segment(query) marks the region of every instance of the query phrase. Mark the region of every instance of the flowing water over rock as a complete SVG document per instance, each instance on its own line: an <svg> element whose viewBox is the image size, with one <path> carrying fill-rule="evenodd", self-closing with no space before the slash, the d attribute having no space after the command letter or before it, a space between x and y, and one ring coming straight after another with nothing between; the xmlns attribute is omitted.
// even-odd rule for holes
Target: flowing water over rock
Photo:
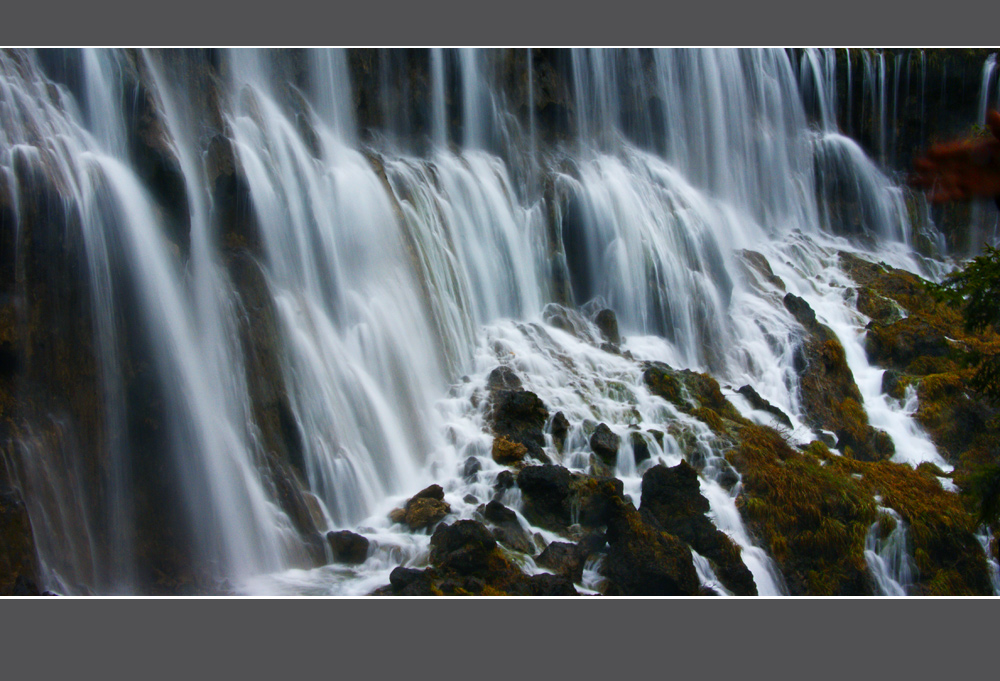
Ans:
<svg viewBox="0 0 1000 681"><path fill-rule="evenodd" d="M952 469L913 417L916 404L883 395L883 369L869 362L857 284L841 265L844 252L938 279L948 268L916 251L943 256L945 243L921 199L901 187L892 169L899 140L886 131L911 91L924 95L922 53L896 58L891 97L884 54L847 62L846 98L834 51L637 50L511 51L87 51L0 52L0 207L3 218L3 340L23 363L4 375L4 482L21 490L31 519L43 587L66 593L248 593L361 595L387 584L394 567L427 565L433 527L413 530L389 514L431 483L442 485L446 521L483 517L482 505L496 499L514 512L503 527L528 551L507 552L527 575L548 572L534 558L567 535L529 522L522 490L504 483L491 424L497 366L540 401L547 416L527 456L581 474L614 475L637 508L645 472L658 464L695 466L710 520L736 546L760 596L789 593L779 566L745 525L737 502L742 485L710 420L652 390L645 375L651 361L714 376L741 418L780 429L792 444L805 446L823 434L802 388L801 348L809 331L786 303L791 293L839 343L871 428L891 442L894 461ZM879 593L902 594L911 586L904 523L884 537L873 525L865 555ZM329 530L352 530L370 540L364 561L330 562ZM728 596L718 565L695 550L694 567L704 589ZM603 590L602 558L591 556L576 583L584 593ZM866 149L850 137L853 106L878 125ZM863 71L863 96L854 101L851 69ZM987 92L994 61L983 73Z"/></svg>

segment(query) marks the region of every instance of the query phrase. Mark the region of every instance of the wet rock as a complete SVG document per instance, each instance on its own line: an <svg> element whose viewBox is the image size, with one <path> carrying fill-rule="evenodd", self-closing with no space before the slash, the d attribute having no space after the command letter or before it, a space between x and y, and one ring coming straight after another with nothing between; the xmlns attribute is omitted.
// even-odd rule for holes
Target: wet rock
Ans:
<svg viewBox="0 0 1000 681"><path fill-rule="evenodd" d="M461 574L471 575L488 573L492 567L491 562L497 551L497 543L493 536L483 524L470 520L459 520L452 524L439 526L431 537L430 548L430 561L435 567L453 570Z"/></svg>
<svg viewBox="0 0 1000 681"><path fill-rule="evenodd" d="M568 578L572 583L581 583L583 571L587 555L586 550L579 545L565 542L551 542L535 560L538 566L548 568Z"/></svg>
<svg viewBox="0 0 1000 681"><path fill-rule="evenodd" d="M609 309L602 309L594 316L594 322L604 340L615 346L621 346L621 338L615 313Z"/></svg>
<svg viewBox="0 0 1000 681"><path fill-rule="evenodd" d="M512 585L507 591L508 595L517 596L578 596L579 594L573 586L572 580L562 575L538 574L529 577Z"/></svg>
<svg viewBox="0 0 1000 681"><path fill-rule="evenodd" d="M789 428L793 427L790 418L780 409L774 406L764 398L750 385L743 385L737 392L745 397L754 409L764 411L774 416L779 423Z"/></svg>
<svg viewBox="0 0 1000 681"><path fill-rule="evenodd" d="M467 504L474 505L479 503L479 499L473 495L468 494L463 497L463 501Z"/></svg>
<svg viewBox="0 0 1000 681"><path fill-rule="evenodd" d="M513 550L533 556L536 550L531 537L521 525L515 513L496 500L487 503L482 511L484 519L493 525L492 533L496 540Z"/></svg>
<svg viewBox="0 0 1000 681"><path fill-rule="evenodd" d="M884 371L881 384L881 392L897 399L903 399L905 392L905 388L901 378L901 374L897 371L891 369Z"/></svg>
<svg viewBox="0 0 1000 681"><path fill-rule="evenodd" d="M347 530L327 532L326 538L331 548L334 561L347 564L363 564L367 558L370 542L366 537Z"/></svg>
<svg viewBox="0 0 1000 681"><path fill-rule="evenodd" d="M440 521L451 512L450 505L443 501L444 495L443 488L439 485L435 484L426 488L410 498L402 509L394 509L389 516L392 521L398 523L405 523L412 531L428 527Z"/></svg>
<svg viewBox="0 0 1000 681"><path fill-rule="evenodd" d="M653 518L662 529L685 542L711 562L720 581L736 595L757 595L756 587L751 574L740 557L740 548L726 535L715 527L705 514L710 510L709 501L701 494L697 472L683 460L679 465L669 468L662 465L654 466L643 475L640 511Z"/></svg>
<svg viewBox="0 0 1000 681"><path fill-rule="evenodd" d="M815 312L808 303L808 302L792 293L787 293L783 299L783 303L786 308L795 318L801 324L809 330L818 323Z"/></svg>
<svg viewBox="0 0 1000 681"><path fill-rule="evenodd" d="M494 438L491 450L491 454L494 461L502 465L511 465L519 462L523 460L527 454L528 450L523 444L513 442L502 436L498 436Z"/></svg>
<svg viewBox="0 0 1000 681"><path fill-rule="evenodd" d="M633 452L634 460L637 465L650 458L649 446L645 438L638 432L633 431L629 435Z"/></svg>
<svg viewBox="0 0 1000 681"><path fill-rule="evenodd" d="M15 594L15 589L26 590L30 585L37 585L36 551L32 528L26 507L19 492L13 488L0 491L0 595L28 595L30 594ZM38 587L34 586L34 593L30 595L38 595Z"/></svg>
<svg viewBox="0 0 1000 681"><path fill-rule="evenodd" d="M523 494L524 502L523 514L533 524L557 531L566 527L571 522L570 487L572 476L566 468L554 465L527 466L517 475L517 483Z"/></svg>
<svg viewBox="0 0 1000 681"><path fill-rule="evenodd" d="M508 366L503 365L492 370L487 379L487 389L491 391L504 390L518 390L522 388L522 382L515 372Z"/></svg>
<svg viewBox="0 0 1000 681"><path fill-rule="evenodd" d="M397 567L391 572L389 577L392 594L400 596L426 596L437 595L434 590L432 574L427 571L401 567Z"/></svg>
<svg viewBox="0 0 1000 681"><path fill-rule="evenodd" d="M546 406L535 394L524 390L505 390L494 391L490 396L491 401L486 418L495 437L502 437L513 443L524 445L531 456L544 461L549 460L543 450L545 442L543 431L549 416Z"/></svg>
<svg viewBox="0 0 1000 681"><path fill-rule="evenodd" d="M514 475L511 471L505 470L498 474L494 484L494 490L499 493L516 486L516 479Z"/></svg>
<svg viewBox="0 0 1000 681"><path fill-rule="evenodd" d="M741 262L750 270L762 279L781 291L785 291L785 286L783 281L774 274L769 262L765 256L759 252L748 250L742 250L737 252L741 259Z"/></svg>
<svg viewBox="0 0 1000 681"><path fill-rule="evenodd" d="M862 403L862 397L846 360L845 351L833 331L816 320L815 314L805 301L789 293L785 298L785 305L803 326L805 333L800 349L800 386L805 421L817 431L831 431L836 435L837 445L845 454L864 460L876 460L882 456L876 449L877 432L870 424Z"/></svg>
<svg viewBox="0 0 1000 681"><path fill-rule="evenodd" d="M596 428L590 439L590 445L593 452L605 463L610 466L614 466L616 463L618 450L620 446L621 437L614 433L606 424L601 423Z"/></svg>
<svg viewBox="0 0 1000 681"><path fill-rule="evenodd" d="M608 580L606 595L697 595L699 584L690 549L680 540L646 521L625 497L612 498L612 506L607 530L608 552L601 566L601 572Z"/></svg>
<svg viewBox="0 0 1000 681"><path fill-rule="evenodd" d="M450 505L445 502L434 499L424 498L419 498L408 503L405 512L405 521L412 531L431 526L444 518L450 511Z"/></svg>
<svg viewBox="0 0 1000 681"><path fill-rule="evenodd" d="M561 410L553 416L551 424L551 431L556 448L561 452L564 450L566 438L567 439L570 423Z"/></svg>
<svg viewBox="0 0 1000 681"><path fill-rule="evenodd" d="M466 482L471 483L475 481L479 473L482 469L482 463L475 457L468 457L465 462L463 468L463 478Z"/></svg>

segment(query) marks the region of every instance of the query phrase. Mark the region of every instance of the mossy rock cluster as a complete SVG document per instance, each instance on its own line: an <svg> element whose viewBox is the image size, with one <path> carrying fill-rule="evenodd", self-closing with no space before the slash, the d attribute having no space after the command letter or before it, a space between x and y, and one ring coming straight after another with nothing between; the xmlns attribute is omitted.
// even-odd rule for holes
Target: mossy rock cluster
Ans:
<svg viewBox="0 0 1000 681"><path fill-rule="evenodd" d="M902 399L910 386L916 390L918 405L915 417L928 433L942 455L956 467L955 480L961 484L973 469L985 464L1000 463L1000 409L971 386L975 370L965 359L968 352L991 354L1000 348L1000 336L990 331L972 335L965 330L961 311L936 300L923 280L913 274L882 264L871 263L851 254L841 253L840 260L843 267L859 285L870 292L869 297L890 301L906 314L903 319L873 317L868 327L867 348L871 361L892 370L882 387L893 397Z"/></svg>
<svg viewBox="0 0 1000 681"><path fill-rule="evenodd" d="M804 299L789 293L782 299L786 308L802 326L804 333L797 362L799 371L802 404L807 422L816 429L831 431L836 435L837 445L845 455L864 460L886 460L894 454L891 438L871 426L863 406L863 400L847 362L844 349L831 329L818 322L815 313Z"/></svg>

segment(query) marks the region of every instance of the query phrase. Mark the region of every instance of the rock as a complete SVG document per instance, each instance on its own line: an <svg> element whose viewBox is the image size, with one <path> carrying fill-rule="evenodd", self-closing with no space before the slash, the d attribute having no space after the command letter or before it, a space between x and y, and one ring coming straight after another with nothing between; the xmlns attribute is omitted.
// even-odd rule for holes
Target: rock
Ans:
<svg viewBox="0 0 1000 681"><path fill-rule="evenodd" d="M616 435L606 424L601 423L596 428L590 439L590 446L594 453L603 461L610 466L614 466L616 463L618 450L620 446L620 436Z"/></svg>
<svg viewBox="0 0 1000 681"><path fill-rule="evenodd" d="M633 452L634 460L637 465L650 458L649 445L643 436L638 432L633 431L629 435Z"/></svg>
<svg viewBox="0 0 1000 681"><path fill-rule="evenodd" d="M505 389L493 391L490 398L491 403L486 415L486 419L495 437L502 437L512 442L524 445L531 456L544 461L548 460L543 450L545 442L543 431L549 416L548 411L543 402L533 393L521 389L511 390Z"/></svg>
<svg viewBox="0 0 1000 681"><path fill-rule="evenodd" d="M789 428L793 427L791 420L782 410L774 406L764 398L750 385L743 385L737 392L745 397L754 409L767 412L776 418L777 421Z"/></svg>
<svg viewBox="0 0 1000 681"><path fill-rule="evenodd" d="M482 469L482 463L475 457L468 457L465 461L463 468L463 478L466 482L471 483L475 481L479 473Z"/></svg>
<svg viewBox="0 0 1000 681"><path fill-rule="evenodd" d="M551 424L551 431L556 448L561 452L564 450L566 438L567 439L570 423L561 410L553 416Z"/></svg>
<svg viewBox="0 0 1000 681"><path fill-rule="evenodd" d="M632 504L623 497L613 499L607 534L609 547L607 555L601 565L601 572L608 580L606 595L697 595L699 584L690 549L680 540L645 521Z"/></svg>
<svg viewBox="0 0 1000 681"><path fill-rule="evenodd" d="M786 308L800 324L809 330L817 324L816 314L807 301L791 293L787 293L783 299L783 303Z"/></svg>
<svg viewBox="0 0 1000 681"><path fill-rule="evenodd" d="M429 498L416 498L407 504L405 511L405 521L411 530L426 528L440 521L450 513L450 505L445 502Z"/></svg>
<svg viewBox="0 0 1000 681"><path fill-rule="evenodd" d="M508 470L504 470L498 474L494 484L494 489L497 493L501 493L506 490L516 486L516 480L514 474Z"/></svg>
<svg viewBox="0 0 1000 681"><path fill-rule="evenodd" d="M653 518L662 529L685 542L711 562L721 582L736 595L756 595L757 591L752 575L740 558L740 548L726 535L716 528L706 515L710 508L709 502L701 493L697 474L687 462L683 461L672 469L659 464L651 468L643 475L640 511Z"/></svg>
<svg viewBox="0 0 1000 681"><path fill-rule="evenodd" d="M431 538L430 545L430 561L435 567L453 570L461 574L471 575L488 573L492 567L491 560L497 552L497 542L487 528L481 523L470 520L460 520L450 525L442 525L437 528Z"/></svg>
<svg viewBox="0 0 1000 681"><path fill-rule="evenodd" d="M433 484L419 492L412 497L410 501L423 498L443 501L444 497L444 489L438 484Z"/></svg>
<svg viewBox="0 0 1000 681"><path fill-rule="evenodd" d="M493 442L491 452L493 460L502 465L510 465L518 463L524 459L528 452L527 447L519 443L513 442L502 436L496 436Z"/></svg>
<svg viewBox="0 0 1000 681"><path fill-rule="evenodd" d="M433 590L432 575L426 571L402 567L397 567L391 572L389 577L393 595L406 596L425 596L436 595Z"/></svg>
<svg viewBox="0 0 1000 681"><path fill-rule="evenodd" d="M482 512L485 519L495 526L492 530L492 534L497 541L516 551L533 556L536 550L531 537L521 525L515 513L496 500L487 503Z"/></svg>
<svg viewBox="0 0 1000 681"><path fill-rule="evenodd" d="M443 487L434 483L410 498L402 509L395 509L388 515L393 522L407 524L411 530L421 529L437 523L451 512L450 505L443 501L444 495Z"/></svg>
<svg viewBox="0 0 1000 681"><path fill-rule="evenodd" d="M533 524L558 531L570 524L571 512L569 496L572 476L566 468L554 465L527 466L517 475L517 483L522 492L524 500L523 514Z"/></svg>
<svg viewBox="0 0 1000 681"><path fill-rule="evenodd" d="M919 316L911 316L887 325L868 324L865 342L866 351L871 362L883 366L905 371L915 362L920 361L926 364L929 358L946 358L951 351L951 346L943 333Z"/></svg>
<svg viewBox="0 0 1000 681"><path fill-rule="evenodd" d="M600 332L602 337L609 343L619 347L621 343L617 319L615 313L609 309L603 309L598 312L594 318L594 322Z"/></svg>
<svg viewBox="0 0 1000 681"><path fill-rule="evenodd" d="M346 530L328 532L326 538L331 548L334 561L347 564L363 564L367 558L370 541L366 537Z"/></svg>
<svg viewBox="0 0 1000 681"><path fill-rule="evenodd" d="M883 375L881 385L881 392L896 399L903 399L905 393L905 389L901 380L901 374L897 371L888 368Z"/></svg>
<svg viewBox="0 0 1000 681"><path fill-rule="evenodd" d="M0 492L0 595L28 595L30 594L15 594L15 591L30 591L33 585L34 593L30 595L38 595L37 581L36 550L32 529L26 506L17 490L9 488Z"/></svg>
<svg viewBox="0 0 1000 681"><path fill-rule="evenodd" d="M562 575L536 574L516 583L508 589L508 594L514 596L579 596L570 579Z"/></svg>
<svg viewBox="0 0 1000 681"><path fill-rule="evenodd" d="M463 497L463 501L467 504L474 505L479 503L479 499L471 494L467 494Z"/></svg>
<svg viewBox="0 0 1000 681"><path fill-rule="evenodd" d="M499 366L491 371L487 379L486 385L488 390L492 391L503 390L517 390L522 388L522 382L515 372L508 366Z"/></svg>
<svg viewBox="0 0 1000 681"><path fill-rule="evenodd" d="M535 560L538 566L548 568L568 578L572 583L581 583L583 571L587 556L585 549L576 544L561 542L551 542Z"/></svg>

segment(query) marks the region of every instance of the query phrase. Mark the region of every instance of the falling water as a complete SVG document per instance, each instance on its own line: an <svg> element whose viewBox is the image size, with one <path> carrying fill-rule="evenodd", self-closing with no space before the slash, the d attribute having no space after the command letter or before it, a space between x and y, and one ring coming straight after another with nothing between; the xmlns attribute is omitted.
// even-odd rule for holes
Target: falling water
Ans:
<svg viewBox="0 0 1000 681"><path fill-rule="evenodd" d="M531 391L572 423L565 454L547 453L572 470L588 470L587 436L598 421L625 438L615 472L636 504L645 469L695 456L670 434L660 443L648 433L680 422L694 440L710 519L738 545L761 595L784 594L783 576L742 523L711 430L646 390L641 359L712 373L724 384L751 385L792 419L791 440L808 442L793 359L800 332L772 282L759 279L742 265L745 251L762 253L788 290L804 298L841 339L873 424L893 437L900 461L945 463L913 420L911 409L880 394L881 370L867 363L861 320L847 294L853 284L837 266L837 251L877 251L875 257L930 275L910 250L912 234L902 191L883 170L895 142L886 135L900 95L901 59L895 58L891 108L886 57L864 53L864 111L877 121L876 164L839 126L835 52L700 50L573 50L566 60L566 129L553 137L558 90L534 64L539 54L437 49L413 59L427 68L411 92L406 56L384 50L369 55L377 97L361 97L352 55L341 51L184 53L87 51L65 55L0 53L0 165L9 194L21 201L42 176L53 186L66 219L49 227L81 241L99 378L104 457L94 485L77 424L43 406L14 448L13 477L28 491L46 585L68 593L140 591L150 558L134 542L148 505L141 476L160 470L174 545L190 544L190 564L226 588L249 592L361 594L385 583L393 566L426 562L429 536L401 532L385 514L426 483L440 482L456 517L471 517L502 468L491 460L482 396L491 369L511 365ZM362 567L312 567L310 541L335 527L361 530L373 543ZM887 594L912 583L888 542L905 531L900 522L886 540L870 535L870 568ZM581 309L615 309L625 338L620 356L601 349L599 333ZM639 427L652 458L637 466L627 436ZM129 396L137 372L149 383L150 413ZM724 594L706 559L696 562L703 584ZM14 203L16 235L27 225L27 207ZM482 470L469 481L461 470L471 456ZM582 588L597 588L595 565L588 566ZM736 395L732 401L752 419L762 417ZM503 85L511 77L525 79L520 91ZM526 94L523 110L512 101L516 90ZM519 512L516 492L502 500Z"/></svg>

